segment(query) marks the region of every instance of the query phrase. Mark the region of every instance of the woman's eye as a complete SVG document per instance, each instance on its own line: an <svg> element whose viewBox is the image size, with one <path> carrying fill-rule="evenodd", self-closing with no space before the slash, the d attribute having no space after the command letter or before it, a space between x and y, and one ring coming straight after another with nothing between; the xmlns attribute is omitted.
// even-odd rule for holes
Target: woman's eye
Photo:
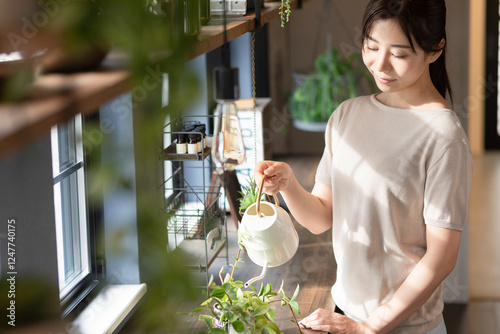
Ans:
<svg viewBox="0 0 500 334"><path fill-rule="evenodd" d="M395 54L391 55L395 58L399 59L403 59L407 57L406 55L393 55Z"/></svg>
<svg viewBox="0 0 500 334"><path fill-rule="evenodd" d="M371 51L376 51L379 49L373 48L375 47L366 46L367 49Z"/></svg>

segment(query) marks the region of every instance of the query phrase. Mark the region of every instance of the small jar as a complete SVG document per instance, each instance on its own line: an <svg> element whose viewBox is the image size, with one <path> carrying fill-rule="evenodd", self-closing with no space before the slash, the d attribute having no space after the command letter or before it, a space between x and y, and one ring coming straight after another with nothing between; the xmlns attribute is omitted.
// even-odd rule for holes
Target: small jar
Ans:
<svg viewBox="0 0 500 334"><path fill-rule="evenodd" d="M198 133L197 134L197 144L198 148L197 146L197 151L201 153L202 151L203 153L203 142L202 135Z"/></svg>
<svg viewBox="0 0 500 334"><path fill-rule="evenodd" d="M184 0L184 35L191 37L196 37L200 32L201 25L200 12L200 0Z"/></svg>
<svg viewBox="0 0 500 334"><path fill-rule="evenodd" d="M176 153L179 154L186 154L187 152L187 144L186 135L184 134L177 134L176 147Z"/></svg>
<svg viewBox="0 0 500 334"><path fill-rule="evenodd" d="M201 133L201 140L200 140L202 144L202 149L204 149L207 147L206 132L206 127L204 124L200 124L202 125L197 126L194 131Z"/></svg>
<svg viewBox="0 0 500 334"><path fill-rule="evenodd" d="M191 133L187 136L189 137L187 145L187 153L190 154L194 154L198 153L198 147L199 145L197 139L197 134L195 133Z"/></svg>
<svg viewBox="0 0 500 334"><path fill-rule="evenodd" d="M210 4L210 0L200 0L200 17L201 25L208 25L209 22L211 18L211 11Z"/></svg>

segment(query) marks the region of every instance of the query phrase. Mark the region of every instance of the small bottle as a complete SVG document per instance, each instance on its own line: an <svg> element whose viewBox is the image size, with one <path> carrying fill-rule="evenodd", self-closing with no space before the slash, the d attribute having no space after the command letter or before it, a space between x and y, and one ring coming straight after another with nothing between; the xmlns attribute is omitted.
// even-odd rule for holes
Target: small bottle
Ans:
<svg viewBox="0 0 500 334"><path fill-rule="evenodd" d="M203 153L203 142L202 135L198 133L196 134L197 148L197 152L201 153L202 151Z"/></svg>
<svg viewBox="0 0 500 334"><path fill-rule="evenodd" d="M211 17L210 0L200 0L200 15L201 25L208 25L209 22Z"/></svg>
<svg viewBox="0 0 500 334"><path fill-rule="evenodd" d="M187 152L187 146L186 135L184 134L177 134L176 147L176 153L179 154L186 154Z"/></svg>
<svg viewBox="0 0 500 334"><path fill-rule="evenodd" d="M197 134L195 133L191 133L188 135L187 152L189 154L194 154L198 153L198 149Z"/></svg>
<svg viewBox="0 0 500 334"><path fill-rule="evenodd" d="M201 137L202 149L204 149L207 147L206 142L207 144L206 135L206 126L203 124L201 124L197 126L194 131L199 132L201 133Z"/></svg>

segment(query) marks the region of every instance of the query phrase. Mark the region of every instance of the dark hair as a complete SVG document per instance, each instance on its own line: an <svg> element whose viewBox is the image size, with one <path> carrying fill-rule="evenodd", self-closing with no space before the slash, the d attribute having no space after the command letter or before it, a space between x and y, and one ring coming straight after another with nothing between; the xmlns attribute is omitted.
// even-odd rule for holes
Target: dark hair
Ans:
<svg viewBox="0 0 500 334"><path fill-rule="evenodd" d="M369 35L373 22L382 19L393 19L398 22L409 41L414 52L415 50L413 40L427 53L435 52L442 50L442 53L436 61L430 64L430 74L432 82L441 95L445 98L447 92L452 100L452 92L446 68L446 6L444 0L370 0L366 8L362 24L362 32L361 39L362 45ZM438 47L440 43L444 39L445 43L443 48Z"/></svg>

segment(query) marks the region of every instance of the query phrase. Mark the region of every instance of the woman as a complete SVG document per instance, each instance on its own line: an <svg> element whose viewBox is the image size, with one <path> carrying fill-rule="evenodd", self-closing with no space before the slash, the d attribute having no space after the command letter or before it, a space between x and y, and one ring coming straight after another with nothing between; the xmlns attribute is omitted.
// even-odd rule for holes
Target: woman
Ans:
<svg viewBox="0 0 500 334"><path fill-rule="evenodd" d="M466 136L456 116L445 99L447 93L451 94L445 63L446 34L445 29L446 8L443 0L370 0L364 15L362 33L362 53L364 62L374 78L381 93L346 101L331 115L325 135L325 149L316 173L316 183L310 194L300 186L289 165L280 162L264 161L257 164L254 175L258 184L266 176L263 191L269 194L281 193L295 219L313 233L319 234L332 228L333 247L337 266L337 279L331 290L337 313L319 309L300 321L303 327L333 333L447 333L443 320L442 282L455 266L462 230L467 219L472 167L470 152Z"/></svg>

